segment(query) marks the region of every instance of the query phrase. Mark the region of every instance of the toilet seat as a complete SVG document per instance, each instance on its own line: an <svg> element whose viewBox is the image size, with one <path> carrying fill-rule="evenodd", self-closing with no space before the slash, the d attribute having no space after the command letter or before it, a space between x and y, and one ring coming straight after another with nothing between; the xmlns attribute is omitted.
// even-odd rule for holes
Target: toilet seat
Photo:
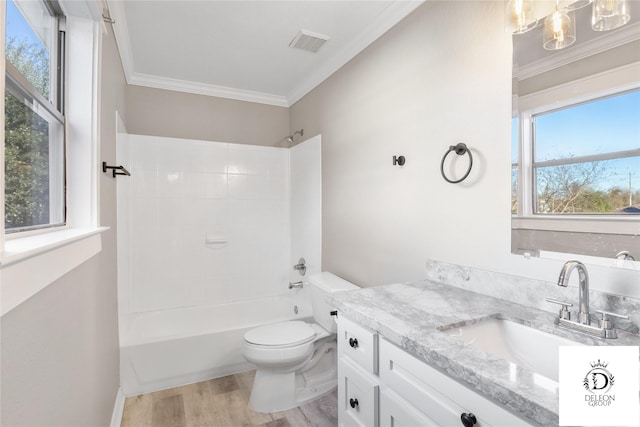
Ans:
<svg viewBox="0 0 640 427"><path fill-rule="evenodd" d="M245 333L244 338L245 342L257 346L263 346L271 348L295 347L313 341L316 336L316 332L310 324L302 321L285 321L258 327L250 330Z"/></svg>

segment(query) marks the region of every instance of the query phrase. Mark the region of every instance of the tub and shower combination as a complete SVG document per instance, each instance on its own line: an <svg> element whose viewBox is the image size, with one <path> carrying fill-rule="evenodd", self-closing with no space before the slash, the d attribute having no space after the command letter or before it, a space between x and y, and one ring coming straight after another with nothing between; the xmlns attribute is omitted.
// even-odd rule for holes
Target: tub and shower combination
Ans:
<svg viewBox="0 0 640 427"><path fill-rule="evenodd" d="M119 121L116 161L131 170L131 177L117 179L118 243L118 290L121 380L123 395L131 396L222 376L251 369L241 353L244 332L256 326L288 320L312 319L311 301L306 289L288 289L288 282L303 279L291 267L302 255L307 259L308 275L319 271L321 246L321 189L320 136L314 137L290 149L136 135L128 134Z"/></svg>

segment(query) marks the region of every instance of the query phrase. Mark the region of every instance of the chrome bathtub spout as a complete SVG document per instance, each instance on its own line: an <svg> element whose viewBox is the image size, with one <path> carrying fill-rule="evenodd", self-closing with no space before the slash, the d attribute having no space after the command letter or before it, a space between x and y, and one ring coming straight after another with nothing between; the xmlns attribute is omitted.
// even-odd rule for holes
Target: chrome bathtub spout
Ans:
<svg viewBox="0 0 640 427"><path fill-rule="evenodd" d="M576 260L570 260L564 264L560 273L557 285L567 287L570 276L574 269L578 269L579 281L579 300L578 323L585 325L590 325L589 312L589 280L586 266L582 263Z"/></svg>
<svg viewBox="0 0 640 427"><path fill-rule="evenodd" d="M303 288L303 282L301 281L297 281L299 282L289 282L289 289L298 288Z"/></svg>

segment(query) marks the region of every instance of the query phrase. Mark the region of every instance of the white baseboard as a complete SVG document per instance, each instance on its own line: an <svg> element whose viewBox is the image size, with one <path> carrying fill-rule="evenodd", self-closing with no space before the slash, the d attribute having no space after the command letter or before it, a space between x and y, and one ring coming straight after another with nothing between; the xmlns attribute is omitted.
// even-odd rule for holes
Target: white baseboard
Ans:
<svg viewBox="0 0 640 427"><path fill-rule="evenodd" d="M120 427L122 419L124 409L125 401L125 397L123 393L121 388L119 386L117 393L115 401L111 420L110 427Z"/></svg>

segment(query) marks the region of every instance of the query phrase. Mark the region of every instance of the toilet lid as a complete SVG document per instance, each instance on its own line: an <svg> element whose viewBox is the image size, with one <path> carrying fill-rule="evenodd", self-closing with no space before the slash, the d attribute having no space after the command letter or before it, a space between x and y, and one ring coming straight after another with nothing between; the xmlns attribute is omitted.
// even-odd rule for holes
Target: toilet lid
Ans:
<svg viewBox="0 0 640 427"><path fill-rule="evenodd" d="M305 343L312 340L315 336L315 331L309 324L302 321L286 321L262 326L252 329L245 333L244 338L247 342L258 345L271 346L291 346Z"/></svg>

